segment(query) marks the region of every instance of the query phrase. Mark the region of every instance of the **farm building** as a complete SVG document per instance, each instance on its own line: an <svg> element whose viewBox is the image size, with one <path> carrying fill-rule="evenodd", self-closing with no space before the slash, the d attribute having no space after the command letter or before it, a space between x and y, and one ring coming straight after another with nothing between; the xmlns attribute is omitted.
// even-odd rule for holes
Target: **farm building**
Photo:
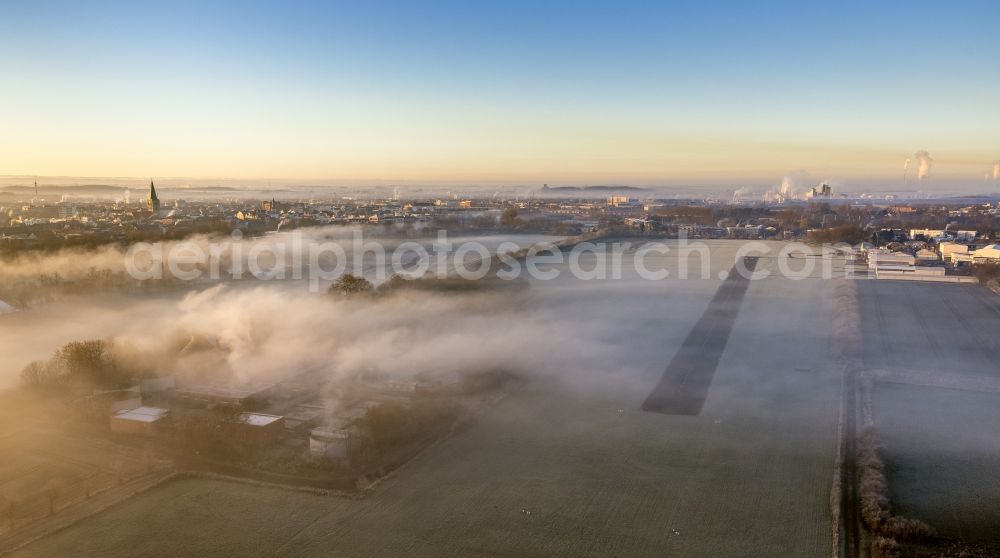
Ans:
<svg viewBox="0 0 1000 558"><path fill-rule="evenodd" d="M247 443L251 445L266 445L277 441L283 436L285 428L285 420L282 416L258 413L244 413L239 416L243 426L241 433Z"/></svg>
<svg viewBox="0 0 1000 558"><path fill-rule="evenodd" d="M310 453L314 458L323 459L332 462L338 462L347 460L350 437L349 433L345 430L331 427L316 427L310 433Z"/></svg>
<svg viewBox="0 0 1000 558"><path fill-rule="evenodd" d="M141 397L129 397L131 398L116 399L109 402L109 410L114 413L136 409L142 406L142 401Z"/></svg>
<svg viewBox="0 0 1000 558"><path fill-rule="evenodd" d="M192 384L175 387L175 396L178 402L196 406L228 405L249 408L254 408L271 398L276 390L276 384L266 384L246 383L244 384Z"/></svg>
<svg viewBox="0 0 1000 558"><path fill-rule="evenodd" d="M320 422L322 418L330 414L330 409L322 404L313 404L303 403L286 410L285 415L285 420L286 428L291 429L303 429L314 427Z"/></svg>
<svg viewBox="0 0 1000 558"><path fill-rule="evenodd" d="M132 409L120 411L110 417L110 428L112 432L127 434L144 435L148 436L156 434L166 420L169 413L166 409L144 406Z"/></svg>

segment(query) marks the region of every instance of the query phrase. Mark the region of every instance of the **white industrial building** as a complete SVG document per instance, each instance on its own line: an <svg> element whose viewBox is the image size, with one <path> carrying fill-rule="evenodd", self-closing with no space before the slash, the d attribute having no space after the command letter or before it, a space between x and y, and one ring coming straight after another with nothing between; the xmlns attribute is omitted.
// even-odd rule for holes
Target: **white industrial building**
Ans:
<svg viewBox="0 0 1000 558"><path fill-rule="evenodd" d="M909 239L915 239L919 237L923 237L927 239L931 239L946 238L946 231L941 229L910 229L909 234Z"/></svg>
<svg viewBox="0 0 1000 558"><path fill-rule="evenodd" d="M911 229L909 232L909 239L915 239L922 237L933 240L944 240L953 239L960 242L973 241L977 235L977 231L973 230L956 230L956 231L937 229Z"/></svg>
<svg viewBox="0 0 1000 558"><path fill-rule="evenodd" d="M284 435L285 427L285 420L283 416L251 412L245 412L240 415L242 433L246 442L255 445L263 445L273 443L277 441Z"/></svg>
<svg viewBox="0 0 1000 558"><path fill-rule="evenodd" d="M992 244L994 245L989 245L973 252L971 255L973 262L978 264L985 263L1000 263L1000 244Z"/></svg>
<svg viewBox="0 0 1000 558"><path fill-rule="evenodd" d="M952 254L967 254L969 251L969 245L951 242L943 242L937 245L943 259L949 259Z"/></svg>
<svg viewBox="0 0 1000 558"><path fill-rule="evenodd" d="M917 265L918 262L928 264L938 260L936 253L926 250L921 250L916 257L906 253L894 252L879 248L874 248L867 251L868 264L869 270L876 279L969 283L977 282L976 278L956 275L947 275L946 268L942 265Z"/></svg>
<svg viewBox="0 0 1000 558"><path fill-rule="evenodd" d="M869 268L874 270L881 267L890 266L912 266L915 262L915 257L907 253L897 252L890 252L889 250L878 248L873 248L866 251Z"/></svg>
<svg viewBox="0 0 1000 558"><path fill-rule="evenodd" d="M160 425L164 423L169 414L168 409L144 406L132 409L120 411L110 417L110 428L112 432L130 434L151 435L156 433Z"/></svg>

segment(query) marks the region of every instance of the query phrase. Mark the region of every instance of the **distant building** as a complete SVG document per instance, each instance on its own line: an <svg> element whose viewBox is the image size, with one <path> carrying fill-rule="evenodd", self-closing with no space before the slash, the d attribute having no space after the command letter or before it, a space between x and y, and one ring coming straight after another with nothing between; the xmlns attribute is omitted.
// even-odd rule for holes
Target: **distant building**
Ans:
<svg viewBox="0 0 1000 558"><path fill-rule="evenodd" d="M923 249L916 252L916 259L919 261L935 261L939 260L938 254L931 250Z"/></svg>
<svg viewBox="0 0 1000 558"><path fill-rule="evenodd" d="M968 245L949 242L942 242L937 245L943 259L949 260L953 254L969 254L969 249Z"/></svg>
<svg viewBox="0 0 1000 558"><path fill-rule="evenodd" d="M233 384L191 384L178 386L175 391L175 397L178 402L198 407L221 405L237 406L244 408L256 408L274 395L277 389L276 384L257 384L253 383Z"/></svg>
<svg viewBox="0 0 1000 558"><path fill-rule="evenodd" d="M764 229L762 225L747 225L743 226L738 226L726 227L727 236L730 238L743 239L759 239L763 237Z"/></svg>
<svg viewBox="0 0 1000 558"><path fill-rule="evenodd" d="M807 194L807 198L812 199L818 199L822 198L827 199L832 197L832 189L830 185L826 183L823 183L819 186L811 189L811 191Z"/></svg>
<svg viewBox="0 0 1000 558"><path fill-rule="evenodd" d="M869 249L867 253L868 264L871 269L880 269L887 266L913 266L915 263L915 259L912 255L900 252L893 252L883 249Z"/></svg>
<svg viewBox="0 0 1000 558"><path fill-rule="evenodd" d="M129 398L111 400L108 404L111 414L116 414L121 412L133 410L142 407L143 402L141 397L133 397Z"/></svg>
<svg viewBox="0 0 1000 558"><path fill-rule="evenodd" d="M638 218L625 218L625 225L633 229L641 231L650 231L654 228L654 223L648 219Z"/></svg>
<svg viewBox="0 0 1000 558"><path fill-rule="evenodd" d="M74 205L68 204L58 204L57 207L58 215L57 213L58 218L63 219L69 219L75 217L77 213L77 209Z"/></svg>
<svg viewBox="0 0 1000 558"><path fill-rule="evenodd" d="M150 436L157 433L165 422L169 414L168 410L160 408L143 406L133 409L120 411L110 417L110 428L112 432L127 434Z"/></svg>
<svg viewBox="0 0 1000 558"><path fill-rule="evenodd" d="M909 239L916 239L923 238L929 240L946 237L946 230L922 229L910 229L909 234Z"/></svg>
<svg viewBox="0 0 1000 558"><path fill-rule="evenodd" d="M244 413L240 415L240 420L243 425L242 430L242 434L246 442L251 445L266 445L277 441L283 436L285 428L285 420L283 416L274 415L259 413Z"/></svg>
<svg viewBox="0 0 1000 558"><path fill-rule="evenodd" d="M158 214L161 206L160 201L156 193L154 185L152 179L150 183L150 188L149 195L146 201L146 205L148 210L152 211L154 214Z"/></svg>
<svg viewBox="0 0 1000 558"><path fill-rule="evenodd" d="M883 245L895 242L904 242L909 239L906 231L899 229L887 229L883 228L873 233L872 240L875 245Z"/></svg>
<svg viewBox="0 0 1000 558"><path fill-rule="evenodd" d="M961 230L953 231L938 229L911 229L909 232L909 239L916 239L923 238L929 240L947 239L952 238L958 242L970 242L974 241L977 235L977 231L973 230Z"/></svg>
<svg viewBox="0 0 1000 558"><path fill-rule="evenodd" d="M971 257L974 263L979 264L990 263L988 264L1000 263L1000 244L995 244L993 245L989 245L973 252L972 251Z"/></svg>

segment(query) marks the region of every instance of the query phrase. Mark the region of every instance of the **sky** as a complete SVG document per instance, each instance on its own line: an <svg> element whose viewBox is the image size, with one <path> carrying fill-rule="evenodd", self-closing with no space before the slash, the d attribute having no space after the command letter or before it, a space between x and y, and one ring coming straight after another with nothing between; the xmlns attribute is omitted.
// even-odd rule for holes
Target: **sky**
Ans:
<svg viewBox="0 0 1000 558"><path fill-rule="evenodd" d="M0 9L0 175L227 178L415 183L532 184L738 185L777 182L791 171L863 184L902 184L903 161L919 150L929 151L934 163L923 187L999 188L989 174L1000 151L1000 2L592 2L588 1L420 2L64 2L3 0Z"/></svg>

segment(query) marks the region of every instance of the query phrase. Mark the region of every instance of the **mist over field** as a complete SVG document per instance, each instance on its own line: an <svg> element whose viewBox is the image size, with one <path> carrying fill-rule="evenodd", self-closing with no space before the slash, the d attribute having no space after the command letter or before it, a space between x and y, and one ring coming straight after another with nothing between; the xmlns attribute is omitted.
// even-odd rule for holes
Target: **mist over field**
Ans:
<svg viewBox="0 0 1000 558"><path fill-rule="evenodd" d="M306 280L222 282L192 282L149 294L138 293L60 294L34 307L0 317L0 386L15 387L21 368L33 361L46 359L66 342L110 338L121 356L138 358L137 368L146 374L178 374L189 379L247 382L274 382L307 370L323 370L332 385L341 378L369 371L397 378L452 378L463 371L499 368L533 377L570 369L584 375L590 371L613 370L617 349L600 340L637 308L621 306L617 316L603 315L600 321L580 321L571 309L589 295L581 292L579 300L551 297L531 288L500 292L450 293L401 291L387 296L356 299L334 296L309 290ZM41 274L57 274L70 284L98 269L123 274L123 252L108 246L93 252L70 250L18 259L0 272L6 281L29 281ZM346 242L352 231L316 229L309 233L311 239ZM501 242L513 240L523 245L545 237L479 238L493 249ZM256 245L276 242L274 237L238 241L245 245L244 255ZM367 260L362 270L374 276L376 262ZM389 251L402 239L378 240ZM201 236L193 241L206 246L217 239Z"/></svg>
<svg viewBox="0 0 1000 558"><path fill-rule="evenodd" d="M839 381L824 362L829 324L824 280L816 278L794 281L777 278L755 282L730 342L736 352L723 355L701 417L643 412L640 406L711 302L742 243L713 242L705 279L677 280L677 262L664 255L649 255L649 266L669 268L675 274L665 281L644 280L627 264L621 279L581 280L566 272L553 280L529 279L520 288L454 293L403 290L372 297L346 297L310 292L303 281L250 281L198 286L184 293L163 292L153 297L64 297L45 307L0 318L0 332L38 333L39 341L21 346L3 335L5 385L15 384L19 368L72 340L110 337L122 355L147 355L141 365L182 378L269 382L315 368L323 373L323 397L335 405L342 380L373 371L394 378L449 379L459 373L501 368L527 380L461 434L442 444L359 506L374 514L358 514L357 536L334 540L311 529L303 535L304 554L364 546L391 553L407 535L383 531L402 518L419 530L432 528L428 522L463 520L470 492L489 491L497 504L471 517L513 529L530 511L543 521L527 525L533 536L512 538L481 531L480 542L509 555L532 553L547 539L541 525L570 530L584 522L610 521L604 536L566 541L584 556L610 551L610 541L627 541L640 554L713 540L729 551L740 545L736 529L764 530L793 523L802 534L794 545L806 556L827 545L826 506ZM118 530L101 548L167 548L167 542L124 543L136 530ZM238 509L254 509L253 496L221 494L207 498L209 507L232 501ZM636 523L631 514L607 516L630 501L656 515ZM337 502L316 525L352 512L352 502ZM795 489L778 503L766 497L793 477ZM734 522L706 521L721 509L733 510ZM740 499L759 503L744 510L732 508L733 492ZM198 526L191 521L181 530L187 539ZM774 259L762 261L760 268L775 271ZM792 309L777 303L780 299L799 302ZM787 338L796 351L778 350ZM450 540L443 547L458 552L461 546ZM661 505L670 499L683 500L683 505ZM684 532L680 538L664 526Z"/></svg>

